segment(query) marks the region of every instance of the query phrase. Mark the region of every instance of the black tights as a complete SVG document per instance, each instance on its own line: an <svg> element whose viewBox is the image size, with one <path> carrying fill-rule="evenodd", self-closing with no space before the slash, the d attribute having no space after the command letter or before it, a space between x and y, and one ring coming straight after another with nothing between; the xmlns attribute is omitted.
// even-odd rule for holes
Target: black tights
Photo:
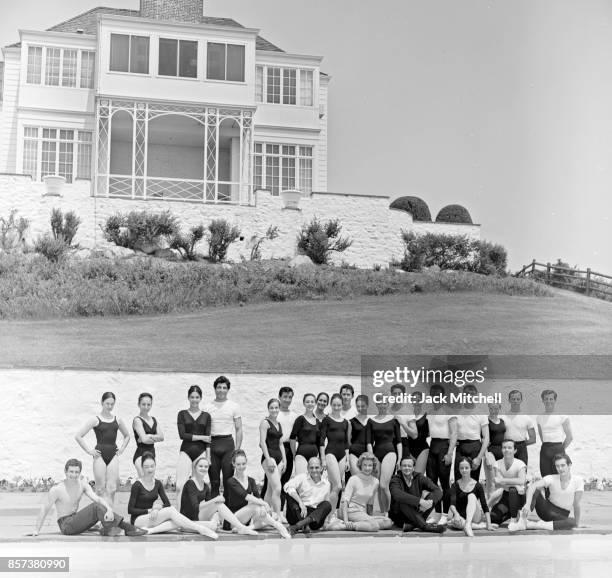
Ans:
<svg viewBox="0 0 612 578"><path fill-rule="evenodd" d="M444 457L447 453L449 448L449 439L433 438L431 441L426 468L426 476L436 484L439 482L443 492L443 500L435 505L436 512L448 512L450 505L450 483L451 465L444 464Z"/></svg>
<svg viewBox="0 0 612 578"><path fill-rule="evenodd" d="M231 461L233 452L235 447L232 435L212 437L211 448L211 461L209 471L209 475L211 487L211 496L216 498L220 493L220 479L222 475L224 490L227 486L227 481L234 475L233 467Z"/></svg>
<svg viewBox="0 0 612 578"><path fill-rule="evenodd" d="M514 486L503 492L502 496L498 503L491 509L491 519L492 523L500 525L507 520L516 518L520 509L525 503L525 494L520 495Z"/></svg>

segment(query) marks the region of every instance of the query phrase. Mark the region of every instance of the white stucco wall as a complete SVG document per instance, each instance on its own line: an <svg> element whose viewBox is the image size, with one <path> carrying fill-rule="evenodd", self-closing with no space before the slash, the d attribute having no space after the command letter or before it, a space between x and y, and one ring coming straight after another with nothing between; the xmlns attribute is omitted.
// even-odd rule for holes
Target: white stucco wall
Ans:
<svg viewBox="0 0 612 578"><path fill-rule="evenodd" d="M266 241L262 248L263 258L278 258L291 257L296 254L296 237L303 224L307 224L315 217L323 221L338 218L343 226L342 234L354 240L352 246L346 252L333 254L333 261L338 264L344 262L361 267L385 266L394 259L402 258L403 250L401 232L405 230L422 230L421 223L413 223L411 215L402 211L388 209L389 198L385 196L366 196L330 193L314 193L301 201L300 210L284 209L282 199L272 196L266 191L256 191L256 206L229 206L187 202L152 201L90 197L91 185L89 181L79 181L65 186L63 197L46 197L44 184L31 181L29 177L10 175L0 175L0 216L8 216L11 209L17 209L20 216L30 219L31 227L29 233L30 241L40 234L50 230L49 217L54 206L64 211L74 210L82 221L75 242L86 248L105 244L100 228L108 217L118 212L124 213L135 210L158 212L169 210L177 216L184 229L202 223L206 225L214 218L224 218L240 227L244 240L235 243L230 247L229 260L239 260L241 255L249 259L252 235L263 236L270 225L279 227L279 237L273 241ZM477 239L479 235L479 226L428 224L428 230L455 234L464 232Z"/></svg>

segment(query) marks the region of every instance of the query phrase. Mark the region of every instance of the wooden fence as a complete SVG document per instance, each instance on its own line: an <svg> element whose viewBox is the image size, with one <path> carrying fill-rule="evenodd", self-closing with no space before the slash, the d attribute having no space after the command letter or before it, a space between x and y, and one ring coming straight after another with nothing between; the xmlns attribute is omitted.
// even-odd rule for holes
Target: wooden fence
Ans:
<svg viewBox="0 0 612 578"><path fill-rule="evenodd" d="M514 275L518 277L530 278L547 284L553 286L571 290L590 296L601 298L607 300L612 300L612 276L592 271L590 268L583 270L565 267L560 265L548 263L539 263L534 259L531 264L526 265Z"/></svg>

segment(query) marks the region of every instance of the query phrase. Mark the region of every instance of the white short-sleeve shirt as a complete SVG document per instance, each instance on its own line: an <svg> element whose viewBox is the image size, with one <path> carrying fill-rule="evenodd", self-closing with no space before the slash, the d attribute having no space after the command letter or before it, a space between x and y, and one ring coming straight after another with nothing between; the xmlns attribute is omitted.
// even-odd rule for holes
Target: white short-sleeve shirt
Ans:
<svg viewBox="0 0 612 578"><path fill-rule="evenodd" d="M562 425L570 418L566 415L547 414L537 416L537 422L541 429L542 433L542 442L555 443L562 443L565 438L565 432Z"/></svg>
<svg viewBox="0 0 612 578"><path fill-rule="evenodd" d="M527 465L521 460L514 458L510 467L506 469L505 463L504 459L497 460L495 468L498 470L501 477L512 479L517 478L522 471L527 471ZM521 495L525 493L525 484L520 485L516 485L517 492Z"/></svg>
<svg viewBox="0 0 612 578"><path fill-rule="evenodd" d="M575 493L579 491L584 492L584 482L582 477L577 475L572 475L568 485L564 490L561 486L560 476L557 474L545 476L543 479L545 486L550 492L549 501L555 505L568 511L572 509Z"/></svg>
<svg viewBox="0 0 612 578"><path fill-rule="evenodd" d="M450 439L450 432L449 421L453 418L458 416L443 414L433 414L429 413L427 417L429 428L431 438Z"/></svg>
<svg viewBox="0 0 612 578"><path fill-rule="evenodd" d="M284 411L280 410L278 414L277 419L280 424L282 429L282 433L281 442L285 443L289 441L290 435L295 421L299 415L298 413L292 410Z"/></svg>
<svg viewBox="0 0 612 578"><path fill-rule="evenodd" d="M504 420L506 427L505 437L516 442L529 440L529 429L535 428L535 422L530 416L523 414L508 414L500 417Z"/></svg>
<svg viewBox="0 0 612 578"><path fill-rule="evenodd" d="M488 417L483 415L468 415L461 415L457 416L457 433L458 431L457 440L471 440L476 441L482 438L481 432L484 425L488 425Z"/></svg>
<svg viewBox="0 0 612 578"><path fill-rule="evenodd" d="M229 399L224 401L218 401L214 400L208 403L204 410L210 414L211 418L211 436L233 435L235 431L234 420L241 417L241 413L239 405L235 402Z"/></svg>

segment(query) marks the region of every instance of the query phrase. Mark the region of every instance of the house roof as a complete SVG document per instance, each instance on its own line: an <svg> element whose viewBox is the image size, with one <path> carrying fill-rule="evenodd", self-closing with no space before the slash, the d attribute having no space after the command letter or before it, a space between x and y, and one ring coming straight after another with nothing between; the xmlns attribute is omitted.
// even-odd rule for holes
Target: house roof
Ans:
<svg viewBox="0 0 612 578"><path fill-rule="evenodd" d="M71 33L75 33L79 30L83 30L83 34L96 35L97 31L97 19L98 15L114 15L136 17L140 17L140 11L136 10L106 7L97 7L64 21L48 29L48 31ZM217 17L201 16L201 24L208 24L244 28L241 24L230 18L223 18ZM256 42L256 49L265 51L284 52L284 51L267 40L257 35ZM18 46L21 44L17 43L10 46Z"/></svg>

